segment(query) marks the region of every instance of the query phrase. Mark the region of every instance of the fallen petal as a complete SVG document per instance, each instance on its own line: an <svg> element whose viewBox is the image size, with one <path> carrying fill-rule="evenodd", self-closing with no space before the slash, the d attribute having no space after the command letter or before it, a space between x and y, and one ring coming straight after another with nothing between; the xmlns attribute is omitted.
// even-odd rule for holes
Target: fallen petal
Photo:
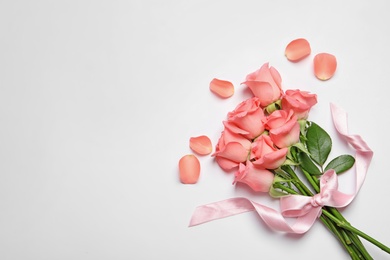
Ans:
<svg viewBox="0 0 390 260"><path fill-rule="evenodd" d="M191 149L198 154L202 155L206 155L211 153L212 151L212 145L211 141L207 136L203 135L201 136L195 137L191 137L190 140L189 144Z"/></svg>
<svg viewBox="0 0 390 260"><path fill-rule="evenodd" d="M289 61L296 62L304 58L310 54L311 52L311 48L309 43L306 39L302 38L298 38L290 42L286 47L285 51L285 55Z"/></svg>
<svg viewBox="0 0 390 260"><path fill-rule="evenodd" d="M200 174L200 163L198 159L195 155L189 154L184 156L179 160L179 173L180 181L184 184L194 184L198 181Z"/></svg>
<svg viewBox="0 0 390 260"><path fill-rule="evenodd" d="M334 74L336 70L337 64L336 58L334 55L327 53L318 53L314 58L314 73L317 78L321 80L327 80L331 78Z"/></svg>
<svg viewBox="0 0 390 260"><path fill-rule="evenodd" d="M223 98L227 98L232 96L234 93L234 87L232 83L228 81L222 80L221 80L214 78L210 83L210 90L214 93Z"/></svg>

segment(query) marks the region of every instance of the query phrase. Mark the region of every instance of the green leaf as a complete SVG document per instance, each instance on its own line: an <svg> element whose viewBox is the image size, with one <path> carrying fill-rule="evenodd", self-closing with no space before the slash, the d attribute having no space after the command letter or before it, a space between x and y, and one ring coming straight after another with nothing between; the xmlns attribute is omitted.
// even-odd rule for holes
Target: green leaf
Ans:
<svg viewBox="0 0 390 260"><path fill-rule="evenodd" d="M339 174L345 172L353 166L355 162L355 158L353 156L349 155L341 155L332 160L326 167L325 170L334 169L338 175Z"/></svg>
<svg viewBox="0 0 390 260"><path fill-rule="evenodd" d="M276 199L289 195L289 194L283 191L275 189L271 184L271 186L269 192L269 194L271 197Z"/></svg>
<svg viewBox="0 0 390 260"><path fill-rule="evenodd" d="M306 135L307 139L306 144L307 148L310 153L311 157L318 165L323 166L328 157L329 154L331 150L332 145L332 141L330 137L325 130L324 130L319 126L311 121L310 127L309 125Z"/></svg>
<svg viewBox="0 0 390 260"><path fill-rule="evenodd" d="M279 168L282 170L290 176L291 179L291 176L295 176L296 175L294 171L291 167L290 165L283 165Z"/></svg>
<svg viewBox="0 0 390 260"><path fill-rule="evenodd" d="M308 150L306 148L303 143L299 142L293 145L293 146L297 148L303 152L307 154L310 154Z"/></svg>
<svg viewBox="0 0 390 260"><path fill-rule="evenodd" d="M279 189L275 189L274 186L275 183L287 183L290 181L285 181L287 180L281 177L281 176L285 175L284 171L280 170L282 169L277 169L278 173L275 176L273 182L273 186L272 184L269 191L269 195L274 198L279 198L284 196L289 195L288 193ZM288 176L285 177L289 178ZM282 173L284 174L281 174Z"/></svg>
<svg viewBox="0 0 390 260"><path fill-rule="evenodd" d="M298 154L299 161L300 163L300 167L307 172L312 175L321 175L322 173L306 153L301 152L301 153Z"/></svg>
<svg viewBox="0 0 390 260"><path fill-rule="evenodd" d="M289 159L290 159L290 160L295 162L296 160L297 149L293 149L295 148L292 146L290 148L289 146L288 152L286 158Z"/></svg>
<svg viewBox="0 0 390 260"><path fill-rule="evenodd" d="M284 165L290 165L295 166L299 164L289 159L286 159L283 164Z"/></svg>
<svg viewBox="0 0 390 260"><path fill-rule="evenodd" d="M307 123L308 122L304 119L300 119L302 120L298 120L298 122L300 126L300 132L301 138L302 136L305 140L305 137L306 139L305 134Z"/></svg>
<svg viewBox="0 0 390 260"><path fill-rule="evenodd" d="M274 171L276 175L277 176L281 178L288 179L291 177L284 171L280 168L278 168L274 170ZM276 181L275 179L274 177L274 181Z"/></svg>

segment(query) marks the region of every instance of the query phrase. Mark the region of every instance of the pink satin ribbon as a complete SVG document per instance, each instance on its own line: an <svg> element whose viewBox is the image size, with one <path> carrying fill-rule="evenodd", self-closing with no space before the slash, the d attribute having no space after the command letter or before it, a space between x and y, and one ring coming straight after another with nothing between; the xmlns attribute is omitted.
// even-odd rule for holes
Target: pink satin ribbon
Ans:
<svg viewBox="0 0 390 260"><path fill-rule="evenodd" d="M191 219L189 226L193 226L205 223L214 220L250 211L256 211L263 221L271 228L277 231L300 234L307 232L321 214L322 206L329 206L338 208L346 206L351 203L359 191L365 179L366 174L373 155L372 151L365 142L359 135L348 135L347 116L345 111L331 103L331 110L333 122L338 133L356 150L355 159L354 172L356 176L355 181L355 190L353 194L346 194L338 190L338 178L334 170L330 170L324 173L320 179L320 188L321 192L312 197L297 195L291 195L280 198L280 212L268 207L245 198L234 198L221 201L197 207ZM293 224L289 224L284 217L296 218Z"/></svg>

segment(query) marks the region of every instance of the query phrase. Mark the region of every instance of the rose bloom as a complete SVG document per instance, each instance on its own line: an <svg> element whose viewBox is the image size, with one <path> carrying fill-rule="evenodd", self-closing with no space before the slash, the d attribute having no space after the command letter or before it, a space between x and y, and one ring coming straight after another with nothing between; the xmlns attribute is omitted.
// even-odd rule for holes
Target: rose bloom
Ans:
<svg viewBox="0 0 390 260"><path fill-rule="evenodd" d="M254 96L258 97L263 108L276 101L279 100L283 93L281 83L281 77L278 71L273 67L269 67L269 63L264 63L261 68L252 73L247 75L246 81L242 83L249 87L252 92Z"/></svg>
<svg viewBox="0 0 390 260"><path fill-rule="evenodd" d="M269 135L262 135L253 142L251 151L253 164L259 167L270 169L275 169L281 166L285 162L287 153L289 148L283 148L279 149L275 147Z"/></svg>
<svg viewBox="0 0 390 260"><path fill-rule="evenodd" d="M272 184L274 178L274 174L268 170L254 166L250 161L247 161L246 164L240 163L238 171L235 174L235 179L233 183L234 184L238 182L244 183L257 192L268 192Z"/></svg>
<svg viewBox="0 0 390 260"><path fill-rule="evenodd" d="M283 97L281 102L283 111L284 110L289 111L290 109L293 110L298 119L306 119L311 108L313 106L317 103L317 96L316 94L312 94L306 91L294 90L287 90Z"/></svg>
<svg viewBox="0 0 390 260"><path fill-rule="evenodd" d="M266 119L265 124L266 129L269 130L269 135L274 144L279 148L288 147L298 142L300 133L300 127L297 118L292 110L288 112L284 110L276 110L269 115Z"/></svg>
<svg viewBox="0 0 390 260"><path fill-rule="evenodd" d="M228 113L227 117L227 121L224 122L225 127L234 133L242 135L249 139L252 139L260 135L264 130L264 126L262 120L264 117L264 113L260 105L260 101L257 97L253 97L240 103L233 111Z"/></svg>
<svg viewBox="0 0 390 260"><path fill-rule="evenodd" d="M211 155L215 157L217 162L221 168L227 171L232 169L238 166L240 162L245 162L247 159L250 152L251 146L251 141L240 135L232 132L229 129L225 128L220 137L216 146L216 151Z"/></svg>

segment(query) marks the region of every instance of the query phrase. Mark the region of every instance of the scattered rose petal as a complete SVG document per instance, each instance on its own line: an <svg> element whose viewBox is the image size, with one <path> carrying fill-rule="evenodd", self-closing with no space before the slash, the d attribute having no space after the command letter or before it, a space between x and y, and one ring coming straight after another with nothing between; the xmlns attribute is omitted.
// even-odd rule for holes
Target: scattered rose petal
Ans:
<svg viewBox="0 0 390 260"><path fill-rule="evenodd" d="M179 173L180 181L184 184L194 184L198 181L200 174L200 163L198 159L195 155L191 154L190 154L183 156L179 161Z"/></svg>
<svg viewBox="0 0 390 260"><path fill-rule="evenodd" d="M327 53L318 53L314 58L314 73L317 78L321 80L327 80L331 78L334 74L336 70L337 64L336 58L334 55Z"/></svg>
<svg viewBox="0 0 390 260"><path fill-rule="evenodd" d="M190 140L190 148L195 152L198 154L202 155L206 155L211 153L212 151L212 145L211 141L207 136L203 135L201 136L195 137L191 137Z"/></svg>
<svg viewBox="0 0 390 260"><path fill-rule="evenodd" d="M290 42L286 47L285 51L285 55L289 61L295 62L300 60L304 58L310 54L311 52L311 48L309 43L306 39L302 38L298 38Z"/></svg>
<svg viewBox="0 0 390 260"><path fill-rule="evenodd" d="M234 93L234 87L232 83L228 81L222 80L221 80L214 78L210 83L210 90L214 93L223 98L227 98L232 96Z"/></svg>

